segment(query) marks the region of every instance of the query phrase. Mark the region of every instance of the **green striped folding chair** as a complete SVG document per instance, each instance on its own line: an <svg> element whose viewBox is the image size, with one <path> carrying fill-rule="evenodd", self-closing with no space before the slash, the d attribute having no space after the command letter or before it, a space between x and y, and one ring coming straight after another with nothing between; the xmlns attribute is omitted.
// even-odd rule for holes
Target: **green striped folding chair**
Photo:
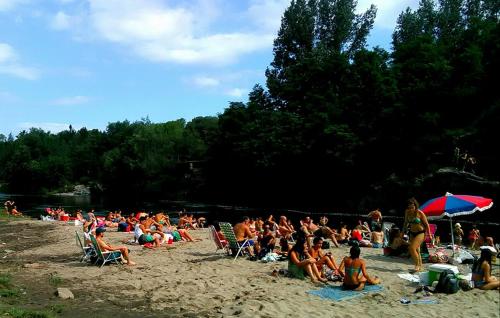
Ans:
<svg viewBox="0 0 500 318"><path fill-rule="evenodd" d="M228 243L228 248L233 251L237 251L235 257L233 261L234 262L240 254L243 254L243 249L247 247L246 245L248 241L248 239L247 239L241 244L239 244L234 233L233 228L231 224L226 222L220 222L219 224L220 228L226 239Z"/></svg>
<svg viewBox="0 0 500 318"><path fill-rule="evenodd" d="M101 251L101 250L97 242L95 237L92 235L90 235L91 240L95 250L98 258L96 262L102 261L102 263L101 267L102 267L107 263L112 262L116 263L120 263L120 262L122 258L121 252L117 251Z"/></svg>

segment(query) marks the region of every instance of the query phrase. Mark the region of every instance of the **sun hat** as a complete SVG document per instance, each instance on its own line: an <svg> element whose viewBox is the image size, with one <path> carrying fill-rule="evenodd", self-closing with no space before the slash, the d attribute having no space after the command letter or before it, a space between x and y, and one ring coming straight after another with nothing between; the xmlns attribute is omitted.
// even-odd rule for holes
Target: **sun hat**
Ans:
<svg viewBox="0 0 500 318"><path fill-rule="evenodd" d="M456 223L455 226L456 227L461 227L460 223Z"/></svg>

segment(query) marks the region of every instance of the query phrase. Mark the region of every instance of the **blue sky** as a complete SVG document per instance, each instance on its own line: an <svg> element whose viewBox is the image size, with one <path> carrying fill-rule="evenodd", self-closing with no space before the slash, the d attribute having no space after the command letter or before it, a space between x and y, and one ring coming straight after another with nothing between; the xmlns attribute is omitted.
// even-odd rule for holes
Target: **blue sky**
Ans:
<svg viewBox="0 0 500 318"><path fill-rule="evenodd" d="M82 127L104 129L109 122L127 120L134 121L148 116L152 122L163 122L180 118L191 119L197 116L217 115L227 107L229 101L246 101L248 91L257 83L265 83L264 71L272 59L272 43L280 24L280 17L291 0L40 0L0 0L0 134L16 136L21 130L36 127L55 132L67 129L70 124L77 129ZM365 11L372 2L378 7L377 19L369 40L369 46L378 45L389 49L391 36L398 14L407 7L416 8L419 0L358 0L358 11Z"/></svg>

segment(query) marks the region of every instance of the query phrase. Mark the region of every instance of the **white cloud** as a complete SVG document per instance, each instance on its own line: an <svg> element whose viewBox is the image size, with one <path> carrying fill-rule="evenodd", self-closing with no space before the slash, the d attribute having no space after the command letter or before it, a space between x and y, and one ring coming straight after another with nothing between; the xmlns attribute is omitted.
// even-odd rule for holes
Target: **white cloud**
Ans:
<svg viewBox="0 0 500 318"><path fill-rule="evenodd" d="M363 12L370 7L371 4L375 4L378 8L377 12L377 16L375 22L375 26L380 28L393 30L396 24L397 19L400 13L408 7L414 9L418 7L419 0L359 0L357 8L358 12Z"/></svg>
<svg viewBox="0 0 500 318"><path fill-rule="evenodd" d="M270 31L266 28L256 28L261 23L245 16L249 21L245 27L249 27L250 31L240 29L236 27L227 31L228 24L221 27L219 18L224 15L234 14L230 12L223 12L225 5L221 0L197 0L188 4L182 1L172 5L172 1L158 0L142 1L138 0L88 0L87 13L79 15L88 29L84 34L91 34L105 40L120 45L129 51L147 60L155 62L167 62L185 64L196 64L223 65L235 62L243 55L271 47L276 30ZM67 27L66 15L58 14L61 23L55 25ZM278 23L282 12L276 12L277 17ZM266 2L261 0L255 2L262 5Z"/></svg>
<svg viewBox="0 0 500 318"><path fill-rule="evenodd" d="M29 80L35 80L39 78L39 72L37 69L26 67L19 65L0 65L0 73L1 73Z"/></svg>
<svg viewBox="0 0 500 318"><path fill-rule="evenodd" d="M44 130L45 131L49 131L53 133L57 133L69 129L70 124L66 123L43 122L42 122L22 122L18 124L18 128L22 129L27 130L31 128L39 128ZM77 130L81 128L81 125L77 126L78 125L72 125L73 129Z"/></svg>
<svg viewBox="0 0 500 318"><path fill-rule="evenodd" d="M247 9L247 14L250 20L255 22L255 26L256 25L265 30L276 34L281 24L281 18L285 10L290 4L291 0L252 0L248 10Z"/></svg>
<svg viewBox="0 0 500 318"><path fill-rule="evenodd" d="M78 105L88 103L91 99L87 96L83 96L77 95L79 96L66 97L60 98L55 100L51 102L51 104L56 105L66 106L71 105Z"/></svg>
<svg viewBox="0 0 500 318"><path fill-rule="evenodd" d="M21 78L31 80L36 80L39 76L39 72L37 69L29 67L19 64L17 55L14 49L9 45L5 43L0 43L0 74L5 74Z"/></svg>
<svg viewBox="0 0 500 318"><path fill-rule="evenodd" d="M218 79L210 77L204 76L198 76L193 79L193 83L197 86L202 87L215 87L219 85L220 83L220 81Z"/></svg>
<svg viewBox="0 0 500 318"><path fill-rule="evenodd" d="M248 93L248 90L246 89L238 88L234 88L227 91L226 90L226 95L233 97L240 98L244 95Z"/></svg>
<svg viewBox="0 0 500 318"><path fill-rule="evenodd" d="M68 29L71 25L71 19L72 17L66 14L62 11L59 11L52 19L50 23L50 27L53 29L58 30L63 30Z"/></svg>
<svg viewBox="0 0 500 318"><path fill-rule="evenodd" d="M17 6L24 3L29 2L26 0L0 0L0 12L5 12L13 9Z"/></svg>
<svg viewBox="0 0 500 318"><path fill-rule="evenodd" d="M16 55L13 49L10 45L4 43L0 43L0 64L3 63L15 60L16 59Z"/></svg>

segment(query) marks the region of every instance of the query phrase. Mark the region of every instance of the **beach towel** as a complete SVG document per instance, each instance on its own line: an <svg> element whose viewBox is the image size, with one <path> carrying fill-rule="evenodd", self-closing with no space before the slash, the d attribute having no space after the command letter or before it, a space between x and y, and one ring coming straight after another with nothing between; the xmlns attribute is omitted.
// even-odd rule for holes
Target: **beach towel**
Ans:
<svg viewBox="0 0 500 318"><path fill-rule="evenodd" d="M313 290L306 292L310 294L318 296L325 299L329 299L335 301L339 301L358 297L363 296L369 293L375 292L379 292L383 290L383 286L379 285L366 285L363 291L343 290L341 286L328 286L318 290Z"/></svg>
<svg viewBox="0 0 500 318"><path fill-rule="evenodd" d="M420 276L417 274L402 273L397 275L401 278L407 280L411 282L419 283L420 281Z"/></svg>

